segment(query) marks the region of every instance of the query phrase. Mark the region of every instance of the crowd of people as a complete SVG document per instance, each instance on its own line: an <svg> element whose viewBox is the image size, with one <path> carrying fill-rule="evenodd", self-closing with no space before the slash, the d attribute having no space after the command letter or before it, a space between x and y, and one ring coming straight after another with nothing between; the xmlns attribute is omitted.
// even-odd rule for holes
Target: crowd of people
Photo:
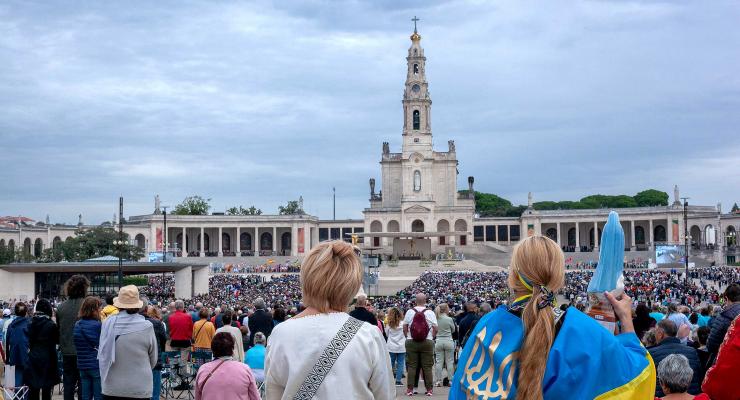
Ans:
<svg viewBox="0 0 740 400"><path fill-rule="evenodd" d="M65 399L160 398L164 370L179 383L170 390L191 391L196 399L366 398L389 399L396 397L395 385L403 387L405 395L432 394L437 386L450 386L450 399L477 397L529 399L556 398L592 398L612 390L632 391L635 398L693 396L706 399L737 399L740 393L726 378L737 372L740 331L735 327L740 311L740 268L714 267L692 269L687 277L680 271L626 269L623 280L624 294L606 294L618 321L617 337L581 311L588 311L587 287L593 271L566 271L561 250L550 240L539 236L523 240L515 249L509 272L428 271L394 296L368 298L359 292L364 274L354 246L340 241L320 243L306 256L299 274L261 275L219 273L210 277L208 293L186 301L173 298L173 275L151 275L147 287L126 286L102 299L88 294L89 280L78 274L65 283L65 298L5 303L0 326L2 361L11 368L15 387L29 387L28 399L50 399L53 387L63 382ZM612 367L606 375L592 373L605 361ZM505 380L500 371L520 371ZM576 388L569 382L582 381ZM345 351L353 357L339 357Z"/></svg>
<svg viewBox="0 0 740 400"><path fill-rule="evenodd" d="M300 262L298 261L283 263L276 263L269 261L263 264L254 265L247 263L210 263L209 268L212 273L289 273L300 272Z"/></svg>

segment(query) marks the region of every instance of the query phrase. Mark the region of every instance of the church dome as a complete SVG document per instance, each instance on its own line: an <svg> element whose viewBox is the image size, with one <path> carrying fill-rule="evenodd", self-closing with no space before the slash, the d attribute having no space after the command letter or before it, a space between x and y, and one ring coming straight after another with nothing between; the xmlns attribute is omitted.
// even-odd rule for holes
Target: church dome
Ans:
<svg viewBox="0 0 740 400"><path fill-rule="evenodd" d="M415 42L420 40L421 38L421 36L415 31L410 37L411 40Z"/></svg>

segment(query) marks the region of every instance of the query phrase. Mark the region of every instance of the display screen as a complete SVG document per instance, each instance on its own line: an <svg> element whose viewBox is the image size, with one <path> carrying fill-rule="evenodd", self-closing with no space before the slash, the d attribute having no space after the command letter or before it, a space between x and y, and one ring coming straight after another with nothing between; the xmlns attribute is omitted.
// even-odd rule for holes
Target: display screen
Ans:
<svg viewBox="0 0 740 400"><path fill-rule="evenodd" d="M683 245L670 245L666 244L660 245L656 245L656 263L660 265L661 264L679 264L684 262L683 258L685 253Z"/></svg>

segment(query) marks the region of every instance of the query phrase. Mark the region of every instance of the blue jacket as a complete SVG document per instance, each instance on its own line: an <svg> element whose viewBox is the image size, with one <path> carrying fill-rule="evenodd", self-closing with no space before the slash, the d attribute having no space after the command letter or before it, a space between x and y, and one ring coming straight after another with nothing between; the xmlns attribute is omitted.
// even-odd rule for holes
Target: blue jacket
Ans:
<svg viewBox="0 0 740 400"><path fill-rule="evenodd" d="M727 331L731 323L740 313L740 303L735 303L725 309L717 316L711 320L708 326L711 328L709 336L707 340L707 350L713 354L717 354Z"/></svg>
<svg viewBox="0 0 740 400"><path fill-rule="evenodd" d="M100 321L92 319L82 319L76 322L73 331L73 339L77 354L77 361L78 369L83 370L99 370L99 365L97 356L102 324Z"/></svg>
<svg viewBox="0 0 740 400"><path fill-rule="evenodd" d="M696 395L701 393L701 377L703 374L697 351L693 348L681 343L679 339L675 337L667 337L656 346L649 348L648 350L653 358L656 369L661 361L671 354L680 354L685 356L688 360L689 364L693 371L693 377L687 393ZM656 397L663 397L664 394L659 384L656 385Z"/></svg>
<svg viewBox="0 0 740 400"><path fill-rule="evenodd" d="M25 368L28 364L29 341L27 332L30 322L30 318L15 318L11 323L6 334L7 356L7 364L22 368Z"/></svg>

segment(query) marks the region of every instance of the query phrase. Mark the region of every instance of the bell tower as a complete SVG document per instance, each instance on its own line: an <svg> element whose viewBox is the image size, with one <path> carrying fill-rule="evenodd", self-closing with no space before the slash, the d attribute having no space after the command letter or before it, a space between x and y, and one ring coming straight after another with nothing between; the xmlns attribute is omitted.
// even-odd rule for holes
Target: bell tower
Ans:
<svg viewBox="0 0 740 400"><path fill-rule="evenodd" d="M431 155L432 147L432 140L430 114L432 102L428 90L428 85L425 74L425 61L424 50L420 44L421 37L418 33L416 23L420 19L413 17L414 31L410 38L412 43L408 50L407 63L407 75L402 103L404 112L403 145L402 151L405 156L414 152Z"/></svg>

